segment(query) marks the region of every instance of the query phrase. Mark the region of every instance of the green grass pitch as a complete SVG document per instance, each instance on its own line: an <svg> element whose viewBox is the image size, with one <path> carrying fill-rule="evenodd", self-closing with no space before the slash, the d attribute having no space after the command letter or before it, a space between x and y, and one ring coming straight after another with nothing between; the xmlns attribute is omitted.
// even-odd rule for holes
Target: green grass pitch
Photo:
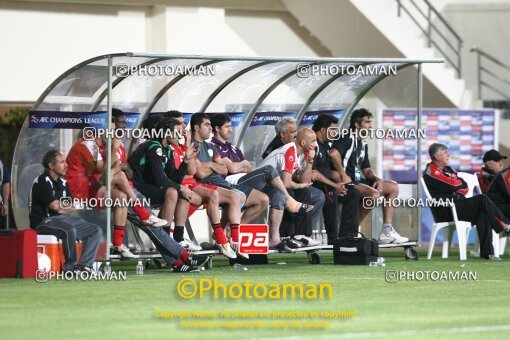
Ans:
<svg viewBox="0 0 510 340"><path fill-rule="evenodd" d="M309 265L305 254L278 255L270 256L270 265L250 266L247 271L233 270L223 258L215 257L213 269L192 274L174 274L165 269L145 270L144 276L135 276L136 262L113 262L113 270L127 270L127 281L55 281L37 284L34 280L0 279L0 339L153 339L205 339L286 338L291 339L394 338L472 339L479 338L510 339L510 257L505 255L502 261L488 261L471 257L465 262L460 262L454 249L448 260L442 260L438 249L431 261L426 260L424 250L419 251L420 261L406 261L401 250L381 250L386 260L386 267L350 266L333 266L331 253L321 252L322 265ZM305 312L354 311L356 316L331 320L316 319L330 324L326 329L268 328L271 322L295 322L303 324L311 319L238 319L237 321L258 321L264 323L263 328L243 329L186 329L178 319L156 318L156 311L189 312L207 311L216 312L228 311L232 313L241 311L270 312L278 311ZM196 298L187 300L180 297L176 290L177 283L184 278L217 278L223 285L244 282L271 284L297 283L310 284L330 283L333 288L333 298L312 300L302 299L215 299L208 295L202 299ZM403 281L395 283L385 282L386 270L417 271L476 271L476 281ZM217 322L225 320L188 318L188 322L209 321Z"/></svg>

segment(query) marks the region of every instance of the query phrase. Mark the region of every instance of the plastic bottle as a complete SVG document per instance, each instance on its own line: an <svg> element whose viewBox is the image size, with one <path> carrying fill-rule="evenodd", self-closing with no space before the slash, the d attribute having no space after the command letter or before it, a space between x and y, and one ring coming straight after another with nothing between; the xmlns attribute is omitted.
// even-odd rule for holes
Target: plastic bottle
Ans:
<svg viewBox="0 0 510 340"><path fill-rule="evenodd" d="M233 270L237 270L246 271L248 270L248 268L238 263L236 263L232 266Z"/></svg>
<svg viewBox="0 0 510 340"><path fill-rule="evenodd" d="M312 237L312 239L317 240L319 240L318 231L319 230L313 230Z"/></svg>
<svg viewBox="0 0 510 340"><path fill-rule="evenodd" d="M327 237L326 230L321 230L321 241L322 245L327 245Z"/></svg>
<svg viewBox="0 0 510 340"><path fill-rule="evenodd" d="M111 275L111 266L109 261L108 260L105 264L104 271L105 274L110 275Z"/></svg>
<svg viewBox="0 0 510 340"><path fill-rule="evenodd" d="M136 275L143 276L144 268L142 261L138 261L138 263L136 267Z"/></svg>

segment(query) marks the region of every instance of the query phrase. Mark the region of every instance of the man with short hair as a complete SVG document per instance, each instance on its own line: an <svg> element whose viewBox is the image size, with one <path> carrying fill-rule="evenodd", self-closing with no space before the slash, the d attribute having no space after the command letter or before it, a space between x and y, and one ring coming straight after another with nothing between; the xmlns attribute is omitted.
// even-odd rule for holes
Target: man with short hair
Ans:
<svg viewBox="0 0 510 340"><path fill-rule="evenodd" d="M195 176L200 183L211 184L235 191L239 193L239 202L244 201L244 205L245 209L241 219L240 223L244 224L249 223L263 212L269 204L269 199L267 195L255 189L245 186L232 184L228 182L222 177L228 175L228 170L225 164L214 145L206 141L210 137L212 130L209 116L203 113L196 113L191 117L190 124L194 145L200 145L197 162L197 172ZM231 224L231 237L235 247L239 241L238 228L238 223Z"/></svg>
<svg viewBox="0 0 510 340"><path fill-rule="evenodd" d="M34 180L29 197L30 225L39 235L52 235L62 240L65 262L63 268L64 272L84 271L91 272L101 238L102 232L99 226L84 220L79 217L70 215L74 212L73 204L65 205L59 203L61 198L72 199L67 183L63 178L68 170L64 154L57 150L51 150L46 153L43 158L44 173ZM82 253L78 263L76 245L77 240L84 241Z"/></svg>
<svg viewBox="0 0 510 340"><path fill-rule="evenodd" d="M285 208L290 212L295 213L299 212L304 213L311 211L314 207L296 201L287 191L276 169L269 165L253 170L250 163L245 159L241 150L229 143L232 132L231 119L226 113L217 113L211 119L214 136L211 141L215 145L225 164L228 170L228 175L225 179L231 183L247 186L258 190L268 195L270 199L269 224L271 230L279 230ZM319 244L318 240L306 239L310 246Z"/></svg>
<svg viewBox="0 0 510 340"><path fill-rule="evenodd" d="M283 237L289 237L303 244L309 244L310 236L319 219L325 200L324 194L318 189L312 186L312 165L314 161L316 142L316 136L313 130L306 128L301 128L296 135L296 141L287 144L271 152L257 168L262 168L269 165L275 168L278 172L284 185L291 196L296 195L296 192L305 191L311 196L311 200L314 205L313 209L304 216L295 217L305 222L296 224L295 220L288 223L283 223L280 229L280 235ZM270 245L279 249L282 244L276 244L279 238L277 234L277 230L272 230L270 237ZM288 242L286 245L291 246Z"/></svg>
<svg viewBox="0 0 510 340"><path fill-rule="evenodd" d="M355 184L356 188L360 193L362 198L369 197L376 199L382 196L389 200L397 199L399 191L398 185L395 181L381 179L377 177L371 167L369 160L367 143L361 137L363 131L372 129L373 115L367 110L362 108L352 112L350 119L350 126L351 134L348 136L344 136L332 143L332 159L334 167L338 172L342 182ZM384 244L393 243L400 243L407 242L409 239L400 235L393 227L392 222L395 208L390 205L384 205L383 210L383 224L379 238L379 242ZM371 210L366 207L361 207L360 218L361 222Z"/></svg>
<svg viewBox="0 0 510 340"><path fill-rule="evenodd" d="M494 255L494 250L492 244L492 230L499 234L502 231L510 231L510 221L484 193L470 198L465 198L465 195L468 191L468 184L448 165L450 156L447 145L437 143L433 143L429 148L429 153L431 161L427 166L424 172L423 178L432 197L440 200L450 199L454 200L456 212L459 220L471 222L476 227L480 243L480 257L493 260L499 259L499 254ZM432 206L431 210L434 216L436 222L447 222L453 219L450 207L446 207Z"/></svg>
<svg viewBox="0 0 510 340"><path fill-rule="evenodd" d="M486 152L483 157L484 166L482 167L480 171L477 175L482 192L486 193L492 181L496 176L504 171L503 159L507 159L507 156L503 156L496 150L493 149Z"/></svg>
<svg viewBox="0 0 510 340"><path fill-rule="evenodd" d="M297 123L295 119L290 117L284 117L275 124L275 129L276 135L267 147L265 151L263 152L262 157L264 159L272 152L277 149L285 145L294 141L298 130Z"/></svg>
<svg viewBox="0 0 510 340"><path fill-rule="evenodd" d="M323 217L328 239L328 244L332 244L337 237L354 237L358 236L358 229L360 217L359 207L360 195L357 189L351 184L344 184L334 175L330 145L330 134L328 134L328 129L337 128L338 120L336 117L330 114L320 114L314 122L312 128L316 133L318 149L313 166L312 175L314 186L322 191L326 199L323 210ZM338 225L338 202L343 204L340 225ZM333 157L339 157L337 153Z"/></svg>

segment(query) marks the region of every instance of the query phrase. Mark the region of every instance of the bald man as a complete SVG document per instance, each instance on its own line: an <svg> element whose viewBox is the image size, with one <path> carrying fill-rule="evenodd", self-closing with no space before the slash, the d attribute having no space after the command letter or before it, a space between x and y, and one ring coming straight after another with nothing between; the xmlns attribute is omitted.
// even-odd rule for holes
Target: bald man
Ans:
<svg viewBox="0 0 510 340"><path fill-rule="evenodd" d="M257 168L260 168L268 165L274 167L280 175L282 180L290 195L300 202L312 203L315 207L304 216L299 216L286 212L279 232L276 230L270 230L270 247L273 247L280 251L288 251L288 248L295 248L301 245L312 245L315 243L311 239L312 232L317 223L325 201L325 197L322 191L312 186L312 166L314 159L317 145L315 132L309 128L303 128L298 131L295 142L291 142L271 152ZM280 236L284 238L280 242Z"/></svg>

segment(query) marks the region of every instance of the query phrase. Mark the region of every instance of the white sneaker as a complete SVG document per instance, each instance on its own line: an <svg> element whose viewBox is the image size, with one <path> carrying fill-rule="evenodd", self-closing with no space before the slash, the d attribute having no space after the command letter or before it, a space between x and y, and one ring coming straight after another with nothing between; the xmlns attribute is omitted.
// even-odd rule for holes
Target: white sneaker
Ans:
<svg viewBox="0 0 510 340"><path fill-rule="evenodd" d="M294 240L299 242L303 244L305 246L316 246L322 244L319 240L315 240L309 237L302 235L297 235L293 237Z"/></svg>
<svg viewBox="0 0 510 340"><path fill-rule="evenodd" d="M402 243L407 242L410 240L409 239L398 234L392 226L390 227L383 227L383 229L379 237L379 242L383 244L398 243Z"/></svg>
<svg viewBox="0 0 510 340"><path fill-rule="evenodd" d="M179 242L179 243L185 250L193 252L199 251L203 250L201 249L203 248L198 245L193 244L190 240L186 239L182 240L184 241Z"/></svg>
<svg viewBox="0 0 510 340"><path fill-rule="evenodd" d="M116 251L121 255L121 258L127 259L134 258L135 256L129 249L126 245L122 244L122 245L115 247Z"/></svg>
<svg viewBox="0 0 510 340"><path fill-rule="evenodd" d="M166 220L162 219L159 218L154 215L150 215L150 216L148 219L144 220L141 221L143 225L154 227L162 227L167 225L168 223Z"/></svg>
<svg viewBox="0 0 510 340"><path fill-rule="evenodd" d="M230 244L231 248L235 251L238 257L241 257L248 260L249 259L249 255L244 253L240 253L239 248L239 244L240 243L231 241Z"/></svg>
<svg viewBox="0 0 510 340"><path fill-rule="evenodd" d="M217 247L223 255L229 258L235 259L237 256L233 249L231 247L229 243L224 243L226 244L217 244Z"/></svg>

